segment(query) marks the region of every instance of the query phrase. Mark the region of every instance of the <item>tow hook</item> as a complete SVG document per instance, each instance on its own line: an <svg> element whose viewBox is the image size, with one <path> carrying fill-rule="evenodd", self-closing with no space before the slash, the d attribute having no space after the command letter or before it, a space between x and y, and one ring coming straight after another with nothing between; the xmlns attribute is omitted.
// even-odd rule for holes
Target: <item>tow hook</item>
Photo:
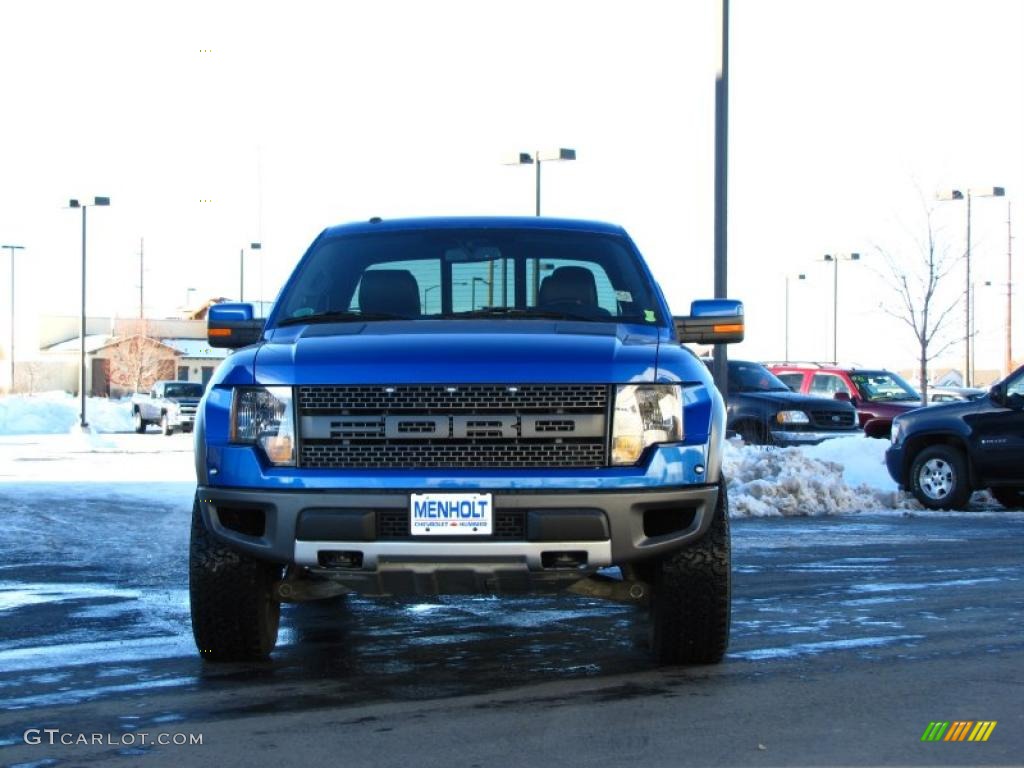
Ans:
<svg viewBox="0 0 1024 768"><path fill-rule="evenodd" d="M305 578L298 578L290 575L273 585L273 598L279 602L288 603L304 602L329 598L341 595L348 594L351 590L343 585L327 580L317 580Z"/></svg>
<svg viewBox="0 0 1024 768"><path fill-rule="evenodd" d="M641 605L648 604L650 597L650 586L645 582L637 580L619 580L599 573L578 581L567 588L568 592L584 596L617 602Z"/></svg>

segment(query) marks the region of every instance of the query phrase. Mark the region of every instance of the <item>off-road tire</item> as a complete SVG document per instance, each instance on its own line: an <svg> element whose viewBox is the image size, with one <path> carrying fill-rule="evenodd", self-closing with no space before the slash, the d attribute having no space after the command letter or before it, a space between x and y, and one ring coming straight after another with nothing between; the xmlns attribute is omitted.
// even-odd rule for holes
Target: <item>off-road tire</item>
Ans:
<svg viewBox="0 0 1024 768"><path fill-rule="evenodd" d="M925 508L947 510L952 509L961 510L966 509L972 494L966 459L961 451L952 446L943 444L930 446L921 450L912 461L909 477L910 491Z"/></svg>
<svg viewBox="0 0 1024 768"><path fill-rule="evenodd" d="M1003 487L994 487L990 489L991 494L1001 505L1007 509L1015 510L1024 509L1024 487L1001 486Z"/></svg>
<svg viewBox="0 0 1024 768"><path fill-rule="evenodd" d="M684 549L663 558L655 564L652 575L651 638L652 651L658 663L665 665L688 664L713 664L721 661L728 645L730 627L731 589L730 541L726 484L723 477L711 526L702 539Z"/></svg>
<svg viewBox="0 0 1024 768"><path fill-rule="evenodd" d="M206 529L196 501L193 511L190 548L189 583L192 629L197 649L204 660L223 662L245 662L265 659L276 645L280 616L280 605L272 596L273 585L281 576L281 566L263 562L229 548L215 540Z"/></svg>
<svg viewBox="0 0 1024 768"><path fill-rule="evenodd" d="M134 431L139 434L142 434L146 432L147 422L142 418L141 413L137 408L133 413L133 423Z"/></svg>
<svg viewBox="0 0 1024 768"><path fill-rule="evenodd" d="M173 434L173 429L170 425L168 416L165 412L161 417L160 423L161 433L165 436L169 436Z"/></svg>

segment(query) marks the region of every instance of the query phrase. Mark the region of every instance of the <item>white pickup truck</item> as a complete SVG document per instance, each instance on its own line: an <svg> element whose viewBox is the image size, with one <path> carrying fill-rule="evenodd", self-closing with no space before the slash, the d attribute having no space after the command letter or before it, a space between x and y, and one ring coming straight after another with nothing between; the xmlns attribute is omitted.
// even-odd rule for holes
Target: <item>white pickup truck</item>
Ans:
<svg viewBox="0 0 1024 768"><path fill-rule="evenodd" d="M149 424L156 424L160 426L162 434L169 435L178 430L191 433L194 425L196 410L204 391L203 384L185 381L164 380L156 382L148 393L137 393L132 396L132 405L134 428L137 433L144 433Z"/></svg>

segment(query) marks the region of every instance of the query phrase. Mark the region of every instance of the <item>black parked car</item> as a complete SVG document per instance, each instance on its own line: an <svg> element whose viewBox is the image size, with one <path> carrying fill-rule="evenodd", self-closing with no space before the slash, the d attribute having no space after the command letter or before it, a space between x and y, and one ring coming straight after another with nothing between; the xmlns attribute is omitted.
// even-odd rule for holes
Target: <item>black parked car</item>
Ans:
<svg viewBox="0 0 1024 768"><path fill-rule="evenodd" d="M934 509L964 509L973 491L988 487L999 503L1008 508L1024 508L1024 366L990 389L987 396L975 400L938 405L909 412L894 419L891 436L892 444L886 454L888 472L900 486L910 490L924 506Z"/></svg>
<svg viewBox="0 0 1024 768"><path fill-rule="evenodd" d="M727 430L738 434L748 444L791 446L817 444L829 438L861 434L855 408L847 402L795 393L760 363L730 360L728 364L729 382L727 397Z"/></svg>

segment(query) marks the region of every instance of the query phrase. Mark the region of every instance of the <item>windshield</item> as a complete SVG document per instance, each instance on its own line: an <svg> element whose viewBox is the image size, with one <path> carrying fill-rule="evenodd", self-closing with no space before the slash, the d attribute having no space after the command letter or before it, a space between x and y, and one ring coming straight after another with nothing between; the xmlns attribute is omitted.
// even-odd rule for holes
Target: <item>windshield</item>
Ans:
<svg viewBox="0 0 1024 768"><path fill-rule="evenodd" d="M203 385L196 383L175 383L173 384L166 384L164 390L164 396L168 398L201 398L204 391Z"/></svg>
<svg viewBox="0 0 1024 768"><path fill-rule="evenodd" d="M652 324L663 322L648 279L628 239L614 235L583 232L482 228L451 230L387 231L377 234L344 235L323 240L300 266L299 271L282 296L275 324L326 321L367 321L411 318L536 317Z"/></svg>
<svg viewBox="0 0 1024 768"><path fill-rule="evenodd" d="M872 402L905 401L920 401L920 395L904 380L896 374L887 372L862 373L852 373L850 377L865 400Z"/></svg>
<svg viewBox="0 0 1024 768"><path fill-rule="evenodd" d="M730 362L728 387L730 392L755 392L762 391L771 392L780 391L787 392L791 391L787 385L762 365L754 363L740 362Z"/></svg>

